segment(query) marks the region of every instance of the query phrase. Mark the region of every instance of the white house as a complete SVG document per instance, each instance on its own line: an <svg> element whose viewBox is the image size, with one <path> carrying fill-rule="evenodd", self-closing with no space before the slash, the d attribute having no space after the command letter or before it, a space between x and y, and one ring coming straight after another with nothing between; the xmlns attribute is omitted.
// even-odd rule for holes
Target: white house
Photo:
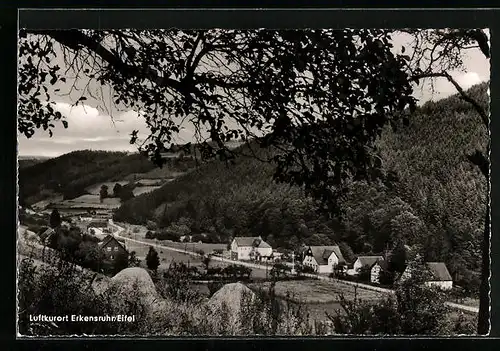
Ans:
<svg viewBox="0 0 500 351"><path fill-rule="evenodd" d="M357 260L354 262L353 267L354 271L357 272L363 267L367 266L370 268L378 261L383 260L383 256L358 256Z"/></svg>
<svg viewBox="0 0 500 351"><path fill-rule="evenodd" d="M425 264L428 271L430 278L424 283L428 286L436 286L444 290L451 290L453 287L453 281L451 276L444 262L426 262ZM411 277L411 266L408 266L405 270L401 276L401 280Z"/></svg>
<svg viewBox="0 0 500 351"><path fill-rule="evenodd" d="M388 263L387 261L382 259L377 261L371 266L370 275L370 282L375 283L380 283L379 279L381 271L389 269L388 268Z"/></svg>
<svg viewBox="0 0 500 351"><path fill-rule="evenodd" d="M232 242L231 247L231 257L234 259L243 260L260 259L264 257L270 257L273 251L271 246L267 243L260 237L235 237Z"/></svg>
<svg viewBox="0 0 500 351"><path fill-rule="evenodd" d="M308 246L303 252L303 265L310 267L317 273L332 273L335 267L341 264L347 264L340 250L339 246L335 245L336 246Z"/></svg>

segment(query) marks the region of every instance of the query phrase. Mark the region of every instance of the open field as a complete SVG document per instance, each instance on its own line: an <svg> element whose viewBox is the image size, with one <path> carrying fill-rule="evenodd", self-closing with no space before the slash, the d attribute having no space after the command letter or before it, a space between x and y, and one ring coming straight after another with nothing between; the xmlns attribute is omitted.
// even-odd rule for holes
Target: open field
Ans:
<svg viewBox="0 0 500 351"><path fill-rule="evenodd" d="M195 252L198 250L203 250L204 253L211 253L215 250L225 250L227 245L225 244L203 243L185 243L175 242L168 240L162 240L157 242L163 245L178 249Z"/></svg>
<svg viewBox="0 0 500 351"><path fill-rule="evenodd" d="M180 172L170 169L169 170L167 166L163 168L156 168L146 173L141 174L140 178L149 179L172 179L177 178L183 175L184 173L185 172Z"/></svg>
<svg viewBox="0 0 500 351"><path fill-rule="evenodd" d="M148 193L160 188L162 186L141 186L139 187L135 187L133 191L134 196L138 196L142 194Z"/></svg>
<svg viewBox="0 0 500 351"><path fill-rule="evenodd" d="M480 305L479 299L473 298L466 298L464 299L459 301L459 303L463 305L468 306L479 308L479 303Z"/></svg>
<svg viewBox="0 0 500 351"><path fill-rule="evenodd" d="M184 172L180 172L170 169L167 166L162 168L156 168L146 173L135 173L127 175L123 180L126 181L130 181L135 182L140 180L142 181L146 179L156 180L160 179L164 182L170 181L184 174Z"/></svg>
<svg viewBox="0 0 500 351"><path fill-rule="evenodd" d="M44 200L37 202L32 205L33 209L37 210L44 209L49 205L52 203L55 203L63 201L63 195L53 193L55 194L51 196Z"/></svg>
<svg viewBox="0 0 500 351"><path fill-rule="evenodd" d="M284 297L289 291L293 299L307 303L319 304L330 303L339 301L339 294L343 294L347 299L354 299L356 292L358 298L367 301L374 301L379 300L385 296L384 294L377 292L364 289L356 289L353 286L341 283L328 282L313 279L309 280L282 281L276 283L276 293L280 296ZM267 287L269 283L262 283Z"/></svg>
<svg viewBox="0 0 500 351"><path fill-rule="evenodd" d="M202 266L201 257L198 257L178 252L165 249L166 250L159 249L155 249L158 253L160 260L160 269L166 269L173 262L181 262L188 263L193 266ZM126 246L129 251L135 251L137 256L140 260L145 261L145 258L149 250L149 246L147 245L140 244L130 241L126 241Z"/></svg>
<svg viewBox="0 0 500 351"><path fill-rule="evenodd" d="M137 183L141 183L144 186L160 186L164 184L165 183L165 179L159 178L157 179L140 179L136 180Z"/></svg>
<svg viewBox="0 0 500 351"><path fill-rule="evenodd" d="M71 200L66 200L59 202L57 207L76 208L92 208L113 209L118 208L121 204L119 198L105 198L101 204L99 195L95 195L87 194Z"/></svg>
<svg viewBox="0 0 500 351"><path fill-rule="evenodd" d="M108 193L112 193L114 187L116 183L118 183L123 186L129 183L127 182L129 181L119 181L115 182L106 182L95 184L85 189L91 194L94 195L99 195L101 187L105 184L108 188Z"/></svg>
<svg viewBox="0 0 500 351"><path fill-rule="evenodd" d="M125 237L129 237L134 239L157 244L174 248L182 250L195 252L197 250L202 250L206 253L210 253L217 249L226 250L226 244L206 243L185 243L175 242L168 240L162 240L146 239L145 236L147 231L148 231L146 227L139 225L134 225L123 223L117 222L116 224L126 229L126 230L119 235Z"/></svg>

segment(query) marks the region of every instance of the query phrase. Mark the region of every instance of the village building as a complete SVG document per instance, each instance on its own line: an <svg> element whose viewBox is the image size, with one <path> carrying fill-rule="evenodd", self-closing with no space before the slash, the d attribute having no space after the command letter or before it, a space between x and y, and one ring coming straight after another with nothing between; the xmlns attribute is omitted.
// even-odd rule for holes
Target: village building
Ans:
<svg viewBox="0 0 500 351"><path fill-rule="evenodd" d="M424 283L428 286L433 286L441 288L443 290L451 290L453 287L453 280L444 262L426 262L425 264L431 277ZM411 275L412 266L408 266L405 270L401 276L401 280L408 279Z"/></svg>
<svg viewBox="0 0 500 351"><path fill-rule="evenodd" d="M231 255L232 259L243 260L263 260L267 259L272 256L273 251L272 247L259 236L257 237L235 237L231 244Z"/></svg>
<svg viewBox="0 0 500 351"><path fill-rule="evenodd" d="M359 270L363 268L363 267L367 267L371 269L374 264L378 261L383 260L383 256L359 256L356 260L353 265L353 268L356 273L359 273Z"/></svg>
<svg viewBox="0 0 500 351"><path fill-rule="evenodd" d="M104 219L92 219L87 225L87 233L91 235L100 236L110 232L110 230L108 226L109 225L109 221Z"/></svg>
<svg viewBox="0 0 500 351"><path fill-rule="evenodd" d="M378 284L380 283L380 273L383 271L387 271L388 269L388 261L383 259L377 261L371 266L370 273L370 282Z"/></svg>
<svg viewBox="0 0 500 351"><path fill-rule="evenodd" d="M345 265L346 262L340 250L339 246L336 245L332 246L309 246L303 250L303 265L312 268L315 272L320 273L333 273L334 269L339 265Z"/></svg>
<svg viewBox="0 0 500 351"><path fill-rule="evenodd" d="M108 261L114 261L119 254L126 254L128 258L128 251L125 246L124 241L120 239L118 239L112 235L107 235L102 241L98 243L99 248L100 248L104 255L104 259Z"/></svg>

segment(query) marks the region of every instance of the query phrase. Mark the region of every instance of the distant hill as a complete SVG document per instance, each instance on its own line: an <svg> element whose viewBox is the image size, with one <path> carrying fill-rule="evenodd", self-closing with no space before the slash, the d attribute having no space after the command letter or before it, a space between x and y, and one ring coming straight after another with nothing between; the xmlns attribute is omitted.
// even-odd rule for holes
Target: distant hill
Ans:
<svg viewBox="0 0 500 351"><path fill-rule="evenodd" d="M140 154L129 154L122 152L116 152L83 150L73 152L22 168L19 173L20 203L29 205L58 193L63 195L65 199L72 199L85 193L85 188L99 182L119 180L131 173L139 173L151 171L155 167L150 161Z"/></svg>
<svg viewBox="0 0 500 351"><path fill-rule="evenodd" d="M276 184L271 180L274 167L251 158L238 158L235 165L227 167L224 163L215 161L176 179L151 193L139 196L123 204L115 213L116 220L144 223L148 220L153 220L163 227L183 225L194 232L209 232L213 239L225 242L235 235L260 235L275 246L292 247L302 242L318 245L340 242L346 255L352 257L353 253L381 253L399 240L422 247L427 259L447 262L452 273L478 270L480 260L480 239L484 224L486 193L486 182L476 168L464 156L476 149L485 149L487 133L478 116L471 106L456 96L435 102L429 102L420 107L411 119L410 126L395 131L387 129L377 144L385 170L394 175L392 182L383 184L354 183L343 205L344 215L340 220L328 220L319 215L309 199L304 198L301 189ZM470 88L469 93L487 105L486 83Z"/></svg>
<svg viewBox="0 0 500 351"><path fill-rule="evenodd" d="M20 169L23 168L29 167L47 160L51 158L50 157L40 156L18 156L18 164Z"/></svg>

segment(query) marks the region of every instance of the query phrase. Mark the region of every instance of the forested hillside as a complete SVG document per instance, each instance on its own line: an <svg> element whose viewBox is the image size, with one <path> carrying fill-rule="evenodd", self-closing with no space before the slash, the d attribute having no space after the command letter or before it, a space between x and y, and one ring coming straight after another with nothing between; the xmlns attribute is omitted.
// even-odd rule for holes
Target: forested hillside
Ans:
<svg viewBox="0 0 500 351"><path fill-rule="evenodd" d="M28 205L41 200L55 193L63 194L65 199L72 199L85 193L85 188L94 184L105 181L119 181L129 174L146 172L153 169L154 165L146 158L139 154L129 154L121 152L81 150L73 152L19 170L19 193L21 205Z"/></svg>
<svg viewBox="0 0 500 351"><path fill-rule="evenodd" d="M20 169L29 167L34 165L45 161L51 158L49 157L26 157L18 156L18 166Z"/></svg>
<svg viewBox="0 0 500 351"><path fill-rule="evenodd" d="M421 249L428 260L446 261L453 274L469 275L478 270L480 263L480 239L483 228L486 199L486 183L478 170L465 157L476 149L484 150L488 135L478 116L470 105L455 96L436 102L428 102L412 116L409 126L385 131L378 143L385 170L396 175L391 183L353 184L347 197L342 203L344 214L340 220L328 220L317 213L312 202L304 197L299 189L272 183L273 166L251 158L239 158L232 167L217 161L207 164L149 194L143 195L126 202L115 214L117 220L143 223L147 220L155 220L161 227L174 226L186 231L211 233L213 239L225 242L233 235L261 235L274 246L292 247L303 242L318 245L340 242L346 257L352 257L351 249L356 253L382 252L399 242ZM485 83L469 89L469 93L484 104L488 103Z"/></svg>

